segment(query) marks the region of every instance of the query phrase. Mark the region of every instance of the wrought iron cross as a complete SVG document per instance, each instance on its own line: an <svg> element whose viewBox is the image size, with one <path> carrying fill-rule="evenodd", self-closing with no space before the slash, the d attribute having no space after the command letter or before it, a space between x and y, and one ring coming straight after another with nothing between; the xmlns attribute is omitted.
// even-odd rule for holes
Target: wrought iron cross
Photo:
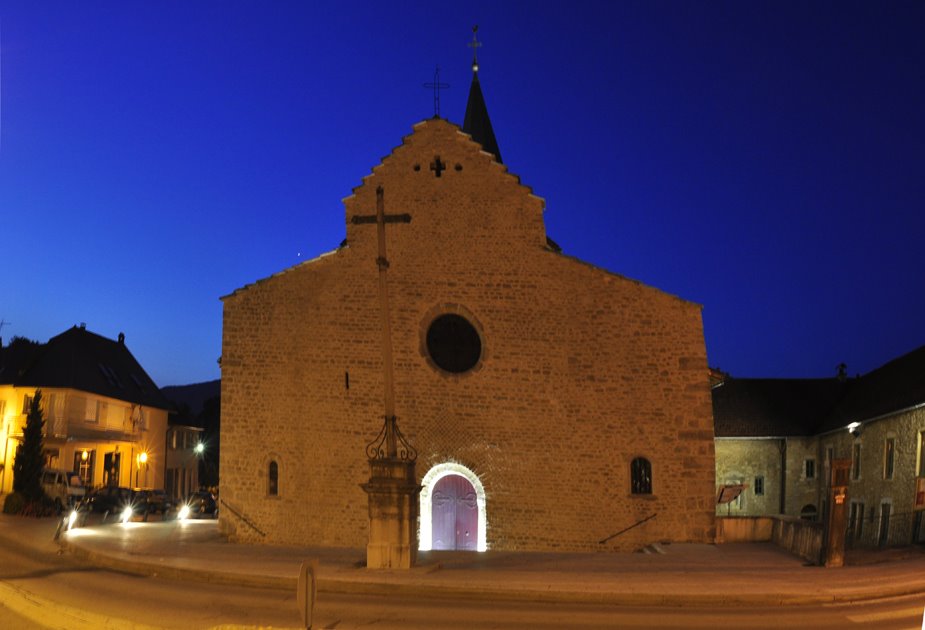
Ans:
<svg viewBox="0 0 925 630"><path fill-rule="evenodd" d="M429 89L432 88L434 93L434 117L439 119L440 113L440 90L449 88L450 84L439 81L439 66L436 66L433 82L424 83L422 86Z"/></svg>
<svg viewBox="0 0 925 630"><path fill-rule="evenodd" d="M466 46L473 48L473 59L472 68L474 72L478 72L477 49L483 45L477 39L478 24L472 27L473 37L472 41Z"/></svg>
<svg viewBox="0 0 925 630"><path fill-rule="evenodd" d="M403 438L398 430L395 412L394 380L392 358L392 348L389 313L389 303L387 285L387 272L389 264L386 254L385 225L389 223L411 223L411 214L386 215L384 211L384 189L380 186L376 189L377 201L376 215L353 215L350 220L354 224L368 224L373 223L377 224L378 256L376 260L378 268L383 362L385 421L380 437L367 447L367 453L370 458L383 457L395 458L401 455L401 459L414 459L416 454ZM402 446L402 454L397 450L400 442Z"/></svg>

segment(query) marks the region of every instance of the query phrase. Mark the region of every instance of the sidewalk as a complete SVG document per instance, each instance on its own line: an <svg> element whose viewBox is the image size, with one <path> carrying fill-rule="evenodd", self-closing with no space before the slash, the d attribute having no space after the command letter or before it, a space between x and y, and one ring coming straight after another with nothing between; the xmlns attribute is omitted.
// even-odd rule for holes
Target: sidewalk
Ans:
<svg viewBox="0 0 925 630"><path fill-rule="evenodd" d="M592 553L422 552L414 569L375 571L365 569L365 550L243 545L228 543L219 535L216 521L171 522L112 524L76 529L60 538L67 550L93 564L119 570L171 578L295 590L302 561L317 560L317 589L321 593L411 594L422 597L453 597L476 599L542 601L647 606L738 606L821 604L925 593L925 554L916 548L887 554L889 561L863 564L833 569L805 565L803 561L766 542L717 545L675 544L660 547L664 553L644 554ZM53 549L54 519L39 520L0 516L0 537L46 551Z"/></svg>

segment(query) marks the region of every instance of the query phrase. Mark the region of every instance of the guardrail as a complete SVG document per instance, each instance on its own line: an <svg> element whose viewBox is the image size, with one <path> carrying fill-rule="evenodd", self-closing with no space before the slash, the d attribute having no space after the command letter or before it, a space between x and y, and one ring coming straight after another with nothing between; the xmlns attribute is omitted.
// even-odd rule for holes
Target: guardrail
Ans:
<svg viewBox="0 0 925 630"><path fill-rule="evenodd" d="M220 504L228 509L233 514L239 518L243 522L256 532L262 537L266 537L267 534L264 532L242 513L235 508L222 498L219 498Z"/></svg>
<svg viewBox="0 0 925 630"><path fill-rule="evenodd" d="M656 517L658 513L654 513L649 516L644 518L629 526L597 542L600 544L604 544L613 539L652 519Z"/></svg>

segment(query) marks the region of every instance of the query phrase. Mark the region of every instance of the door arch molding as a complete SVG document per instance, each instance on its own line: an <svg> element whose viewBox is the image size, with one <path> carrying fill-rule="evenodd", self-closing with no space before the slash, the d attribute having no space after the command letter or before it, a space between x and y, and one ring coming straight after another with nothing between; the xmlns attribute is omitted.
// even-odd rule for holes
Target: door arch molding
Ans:
<svg viewBox="0 0 925 630"><path fill-rule="evenodd" d="M432 525L432 492L438 481L443 478L450 475L459 475L466 479L475 489L478 513L477 551L487 551L486 535L487 527L486 504L484 487L475 473L468 468L460 464L451 462L434 465L424 476L421 482L422 489L419 495L420 499L419 513L420 515L419 550L428 551L432 549L433 530Z"/></svg>

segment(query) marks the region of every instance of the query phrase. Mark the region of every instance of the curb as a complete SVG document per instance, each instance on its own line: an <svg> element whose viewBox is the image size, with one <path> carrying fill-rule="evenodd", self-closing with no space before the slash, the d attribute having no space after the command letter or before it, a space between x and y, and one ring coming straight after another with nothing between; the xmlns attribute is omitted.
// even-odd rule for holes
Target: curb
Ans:
<svg viewBox="0 0 925 630"><path fill-rule="evenodd" d="M386 581L375 579L360 580L332 578L319 575L316 584L318 593L444 598L483 601L531 602L654 607L697 607L802 606L842 604L925 594L925 584L900 584L859 592L836 594L742 594L720 593L710 594L593 592L547 588L485 587ZM292 592L297 589L297 578L188 568L148 563L93 551L65 542L63 546L73 555L96 566L142 575L178 580L274 589Z"/></svg>
<svg viewBox="0 0 925 630"><path fill-rule="evenodd" d="M72 630L97 630L101 628L120 630L161 630L155 626L147 626L119 618L112 617L73 607L42 597L13 584L0 581L0 606L5 607L19 615L45 627Z"/></svg>

